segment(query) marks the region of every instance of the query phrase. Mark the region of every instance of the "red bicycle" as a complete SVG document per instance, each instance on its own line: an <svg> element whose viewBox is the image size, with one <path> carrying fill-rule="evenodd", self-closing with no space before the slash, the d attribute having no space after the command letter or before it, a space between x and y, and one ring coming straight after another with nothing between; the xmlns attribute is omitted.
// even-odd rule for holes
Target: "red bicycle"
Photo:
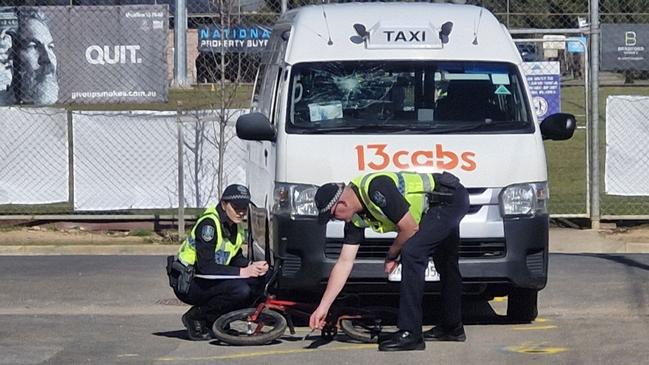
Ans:
<svg viewBox="0 0 649 365"><path fill-rule="evenodd" d="M220 341L233 345L261 345L270 343L283 335L288 326L291 334L295 334L293 315L308 319L317 306L316 304L277 299L274 295L268 295L268 288L281 270L281 263L277 270L273 270L271 277L264 289L263 300L255 307L233 311L218 317L213 326L213 333ZM326 323L321 332L321 336L326 340L332 340L340 329L348 336L357 341L365 343L376 343L385 323L395 323L397 315L396 309L389 307L366 307L362 308L344 303L350 298L343 298L334 302L326 319Z"/></svg>

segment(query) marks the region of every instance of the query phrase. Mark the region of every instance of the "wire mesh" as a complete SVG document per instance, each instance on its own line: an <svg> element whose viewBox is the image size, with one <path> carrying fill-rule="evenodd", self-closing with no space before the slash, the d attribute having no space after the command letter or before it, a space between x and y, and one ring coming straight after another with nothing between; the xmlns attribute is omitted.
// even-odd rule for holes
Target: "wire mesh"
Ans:
<svg viewBox="0 0 649 365"><path fill-rule="evenodd" d="M264 63L272 27L283 11L323 2L311 0L186 0L188 30L186 51L190 88L170 88L174 75L174 43L176 0L0 0L0 114L3 131L0 147L0 214L95 213L108 209L112 212L158 211L178 205L177 175L183 172L187 207L200 207L213 201L226 184L245 181L245 145L234 136L232 125L237 116L231 111L248 107L260 65ZM519 52L525 62L558 62L560 96L533 103L538 109L559 110L576 114L579 126L571 142L545 142L548 156L552 214L581 215L588 212L587 154L586 118L590 92L587 77L590 0L455 0L446 2L484 6L517 35ZM649 94L649 65L643 54L649 34L646 1L598 0L601 28L601 69L591 73L599 78L599 106L604 111L609 95L645 96ZM601 159L602 215L610 217L642 216L649 206L649 198L608 193L605 158ZM84 186L112 187L103 192L105 208L91 207L83 200ZM183 126L185 170L178 171L176 130L179 119ZM606 154L608 120L600 112L601 154L613 162ZM553 49L540 39L549 35L570 38L563 49ZM165 203L143 204L144 196L166 193ZM632 118L631 109L617 108L616 119ZM170 110L170 114L147 114L136 110ZM161 191L157 183L169 181ZM531 78L530 84L545 81ZM94 114L83 110L102 111ZM164 168L151 168L164 163Z"/></svg>
<svg viewBox="0 0 649 365"><path fill-rule="evenodd" d="M601 216L609 218L646 218L649 207L648 193L644 187L649 178L642 166L646 163L645 152L646 129L644 125L646 120L646 113L642 107L646 104L646 97L649 93L649 64L645 51L649 45L649 15L645 1L621 1L599 0L601 43L599 103L602 112L598 124L600 132L601 180Z"/></svg>

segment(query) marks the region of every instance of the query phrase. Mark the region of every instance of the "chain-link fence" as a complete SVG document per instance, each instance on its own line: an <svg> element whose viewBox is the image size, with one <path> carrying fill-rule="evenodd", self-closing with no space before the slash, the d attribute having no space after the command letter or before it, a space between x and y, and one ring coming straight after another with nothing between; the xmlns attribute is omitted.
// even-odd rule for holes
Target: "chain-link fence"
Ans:
<svg viewBox="0 0 649 365"><path fill-rule="evenodd" d="M588 212L588 171L587 140L588 120L587 101L589 97L587 86L587 65L585 61L587 50L584 40L578 37L559 35L555 33L552 37L560 36L569 41L549 41L540 34L527 34L528 38L516 38L515 42L524 61L523 68L532 96L532 103L539 121L555 113L564 112L571 113L577 117L577 128L571 141L546 141L545 145L548 167L550 195L550 213L556 217L586 217Z"/></svg>
<svg viewBox="0 0 649 365"><path fill-rule="evenodd" d="M219 188L244 176L245 146L233 136L231 110L249 107L257 71L264 58L272 27L283 11L323 1L308 0L0 0L0 98L3 130L0 169L0 214L7 214L151 213L170 212L180 204L199 207L218 196ZM551 194L551 213L556 216L644 217L649 201L639 187L643 180L631 181L612 171L625 171L625 164L645 154L638 142L638 154L627 148L643 136L614 121L641 120L637 99L609 97L649 95L649 69L644 54L648 37L646 2L601 0L594 4L586 0L457 0L436 2L465 3L487 7L511 31L524 61L529 63L528 81L533 90L537 112L565 111L577 115L578 128L571 142L546 142ZM178 48L173 33L186 27L186 47ZM596 34L600 51L593 53L589 43ZM601 25L591 23L594 5ZM594 162L601 172L589 180ZM145 113L137 110L168 110L172 113ZM590 140L593 131L598 131L598 144ZM596 59L598 67L590 71L588 67ZM186 84L180 83L180 74L186 74ZM178 165L178 146L184 161ZM607 109L606 99L615 108ZM179 13L186 22L175 19ZM177 65L186 65L182 73ZM595 145L600 157L592 152ZM589 192L595 191L594 202Z"/></svg>
<svg viewBox="0 0 649 365"><path fill-rule="evenodd" d="M4 132L0 137L0 153L4 156L0 171L4 177L0 195L0 211L4 214L19 214L28 211L34 214L58 214L111 212L118 213L152 212L174 214L176 207L200 208L217 202L223 186L233 183L245 183L244 163L246 156L245 146L235 135L233 122L241 110L227 110L226 120L213 110L198 110L171 112L68 112L62 109L44 108L9 108L0 111L0 126Z"/></svg>
<svg viewBox="0 0 649 365"><path fill-rule="evenodd" d="M648 218L649 200L647 191L646 160L647 153L646 114L646 97L649 93L649 61L645 53L649 43L649 15L646 1L605 1L600 0L599 4L601 37L600 48L601 52L600 67L599 107L601 111L599 120L601 161L600 167L601 201L601 218Z"/></svg>

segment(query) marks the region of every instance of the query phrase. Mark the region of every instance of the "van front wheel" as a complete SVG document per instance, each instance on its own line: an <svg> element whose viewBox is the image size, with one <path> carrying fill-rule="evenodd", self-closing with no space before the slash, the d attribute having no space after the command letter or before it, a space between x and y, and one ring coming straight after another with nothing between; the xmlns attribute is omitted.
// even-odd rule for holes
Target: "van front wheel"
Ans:
<svg viewBox="0 0 649 365"><path fill-rule="evenodd" d="M508 294L507 315L509 320L519 323L529 323L535 320L538 314L538 308L537 304L538 300L538 290L523 288L515 288Z"/></svg>

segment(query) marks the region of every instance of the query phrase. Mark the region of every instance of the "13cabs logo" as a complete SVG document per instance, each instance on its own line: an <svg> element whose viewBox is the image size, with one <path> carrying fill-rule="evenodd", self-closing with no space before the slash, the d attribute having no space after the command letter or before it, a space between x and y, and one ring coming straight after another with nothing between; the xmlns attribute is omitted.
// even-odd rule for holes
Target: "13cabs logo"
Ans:
<svg viewBox="0 0 649 365"><path fill-rule="evenodd" d="M420 150L412 151L400 150L393 152L388 152L388 144L369 144L355 146L359 171L372 170L383 171L391 164L397 168L402 170L420 167L431 167L443 170L452 170L457 168L469 172L473 171L477 168L477 164L475 160L476 152L468 151L457 153L444 149L442 144L436 144L433 150Z"/></svg>

